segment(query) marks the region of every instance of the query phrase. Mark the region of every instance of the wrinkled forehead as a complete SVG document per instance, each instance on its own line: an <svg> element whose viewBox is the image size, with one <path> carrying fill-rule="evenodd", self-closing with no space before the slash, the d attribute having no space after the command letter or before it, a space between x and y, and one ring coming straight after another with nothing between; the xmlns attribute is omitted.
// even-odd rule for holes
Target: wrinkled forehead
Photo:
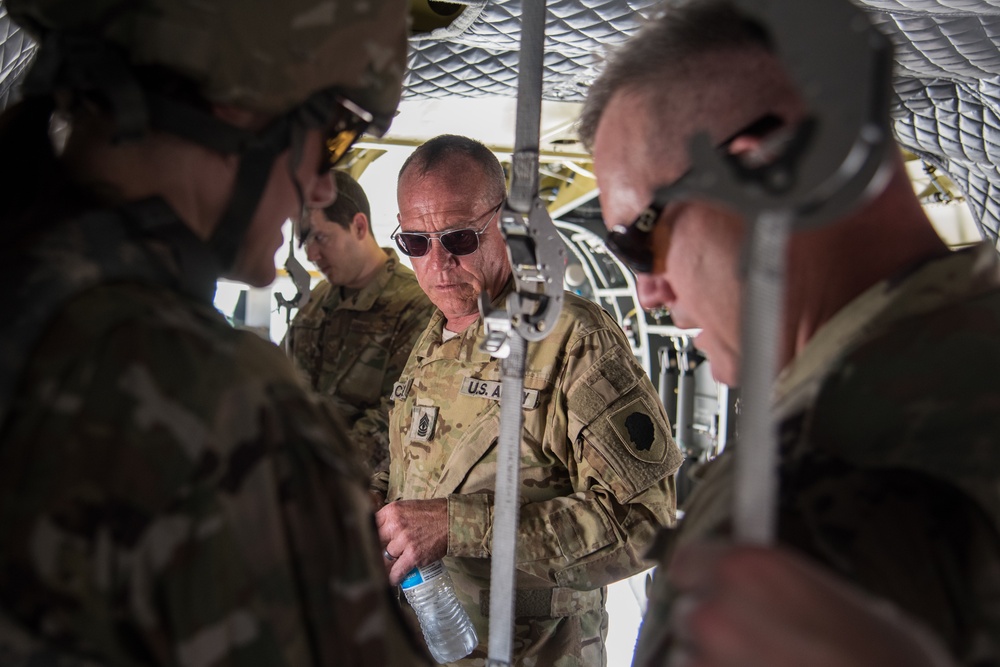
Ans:
<svg viewBox="0 0 1000 667"><path fill-rule="evenodd" d="M405 229L408 222L430 218L443 222L469 222L481 216L498 203L489 201L490 192L486 176L480 166L469 160L451 160L426 171L419 167L410 167L400 179L397 191L397 200L401 223Z"/></svg>

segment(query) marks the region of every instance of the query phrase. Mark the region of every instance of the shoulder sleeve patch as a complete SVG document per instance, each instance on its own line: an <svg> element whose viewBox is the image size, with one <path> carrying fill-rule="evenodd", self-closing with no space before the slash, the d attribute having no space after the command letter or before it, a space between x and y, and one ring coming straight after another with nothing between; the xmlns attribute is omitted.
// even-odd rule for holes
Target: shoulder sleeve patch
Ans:
<svg viewBox="0 0 1000 667"><path fill-rule="evenodd" d="M654 464L664 463L667 453L667 437L660 425L655 422L651 415L659 415L646 402L642 396L635 399L609 414L607 418L612 428L631 455L643 462Z"/></svg>

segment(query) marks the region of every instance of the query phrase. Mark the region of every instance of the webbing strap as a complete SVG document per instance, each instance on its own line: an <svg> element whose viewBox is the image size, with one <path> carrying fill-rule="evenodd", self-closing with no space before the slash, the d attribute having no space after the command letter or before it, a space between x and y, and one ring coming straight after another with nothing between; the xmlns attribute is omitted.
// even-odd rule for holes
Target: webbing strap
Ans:
<svg viewBox="0 0 1000 667"><path fill-rule="evenodd" d="M517 534L519 518L519 476L521 431L523 420L521 402L525 361L526 340L514 331L509 339L510 353L502 362L500 432L498 441L497 474L494 507L489 615L488 662L489 667L505 667L510 664L512 651L516 565Z"/></svg>
<svg viewBox="0 0 1000 667"><path fill-rule="evenodd" d="M538 174L542 73L544 50L544 39L546 4L544 0L522 3L522 28L515 137L515 151L512 157L513 171L508 206L523 214L528 214L538 191Z"/></svg>
<svg viewBox="0 0 1000 667"><path fill-rule="evenodd" d="M518 293L525 287L524 276L547 273L550 268L541 266L548 237L536 230L524 229L537 200L541 91L546 5L544 0L522 2L522 26L515 146L510 194L501 219L514 273L515 291L508 300L507 347L501 366L501 412L494 511L489 612L488 667L506 667L511 664L513 640L517 536L519 513L519 483L520 447L523 416L521 403L527 342L512 319L521 317L523 305ZM549 332L551 320L543 316L541 332L543 336ZM542 301L541 310L550 312L553 305ZM561 294L562 282L557 286Z"/></svg>
<svg viewBox="0 0 1000 667"><path fill-rule="evenodd" d="M889 143L888 102L891 49L887 41L871 24L863 12L845 0L824 0L806 5L792 0L759 4L756 0L735 0L739 9L764 22L779 54L811 107L815 128L800 127L801 144L790 141L787 164L761 174L768 197L745 209L752 221L745 272L741 376L743 409L740 438L735 452L736 472L734 483L734 538L744 542L766 544L773 542L777 527L778 461L777 427L770 405L772 385L778 369L777 349L780 342L788 240L793 227L813 227L835 221L882 187ZM818 54L835 52L841 55L834 61ZM754 183L741 183L737 190L748 191ZM802 29L812 24L817 30Z"/></svg>
<svg viewBox="0 0 1000 667"><path fill-rule="evenodd" d="M735 451L738 473L734 482L734 537L741 542L767 544L773 540L776 528L777 486L777 429L770 410L771 385L777 372L777 342L781 333L779 324L782 320L787 243L793 218L789 212L772 213L760 215L751 229L742 326L742 384L743 418L741 422L741 435Z"/></svg>
<svg viewBox="0 0 1000 667"><path fill-rule="evenodd" d="M291 121L285 116L277 121L260 135L259 140L245 149L242 155L227 207L209 242L225 270L232 269L241 244L250 225L255 211L266 187L275 159L279 153L290 145Z"/></svg>

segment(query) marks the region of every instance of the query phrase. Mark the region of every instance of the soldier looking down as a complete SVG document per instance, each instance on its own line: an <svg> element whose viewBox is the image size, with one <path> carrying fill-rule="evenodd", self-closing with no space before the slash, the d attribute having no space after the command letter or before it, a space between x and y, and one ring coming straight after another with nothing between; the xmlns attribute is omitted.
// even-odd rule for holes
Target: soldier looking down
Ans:
<svg viewBox="0 0 1000 667"><path fill-rule="evenodd" d="M569 294L553 332L542 341L527 345L520 461L520 519L516 567L514 664L562 667L606 665L605 586L647 568L642 556L656 530L675 521L674 473L682 462L656 391L635 358L618 324L595 304ZM478 295L485 290L496 307L513 288L512 274L497 219L506 195L503 170L495 157L482 143L445 134L420 146L403 165L398 179L399 231L394 236L399 249L412 258L418 282L438 309L418 341L394 391L390 420L390 468L373 481L389 502L375 515L392 582L399 582L411 568L443 559L481 639L486 637L493 508L499 422L500 361L479 350L484 328L478 310ZM484 642L459 665L481 664L486 654Z"/></svg>
<svg viewBox="0 0 1000 667"><path fill-rule="evenodd" d="M338 198L328 207L310 210L311 232L307 245L307 256L327 278L314 288L307 303L297 314L287 335L290 355L315 390L319 392L350 428L350 439L373 472L388 464L388 398L415 342L430 318L433 307L419 286L411 269L401 264L392 248L380 248L373 235L369 202L360 184L345 171L334 170Z"/></svg>
<svg viewBox="0 0 1000 667"><path fill-rule="evenodd" d="M734 454L728 451L704 467L678 526L658 541L660 565L636 652L636 667L675 665L857 666L1000 665L1000 410L1000 262L995 248L986 243L952 253L938 236L919 203L898 151L890 151L882 179L866 201L830 224L793 233L787 251L787 286L777 342L782 369L773 386L773 410L781 430L776 549L721 546L732 534ZM765 159L775 140L814 111L823 122L825 109L809 109L758 25L719 1L672 4L619 51L590 91L580 130L592 147L610 245L635 271L640 301L645 308L667 307L676 325L702 329L694 343L706 352L717 379L735 387L740 382L742 293L741 254L750 224L739 212L704 199L681 199L653 206L654 193L674 182L690 167L689 140L702 131L732 156ZM799 27L814 34L831 27L815 23Z"/></svg>
<svg viewBox="0 0 1000 667"><path fill-rule="evenodd" d="M330 170L365 130L384 131L399 102L406 48L407 3L294 0L250 4L244 0L7 0L6 10L40 41L37 57L24 83L23 100L0 115L0 151L6 156L0 177L5 186L0 261L4 284L14 286L13 303L0 328L0 654L8 664L178 665L410 666L428 663L393 600L380 557L363 473L346 439L276 346L229 326L212 302L220 275L261 287L273 281L284 221L329 204L336 194Z"/></svg>

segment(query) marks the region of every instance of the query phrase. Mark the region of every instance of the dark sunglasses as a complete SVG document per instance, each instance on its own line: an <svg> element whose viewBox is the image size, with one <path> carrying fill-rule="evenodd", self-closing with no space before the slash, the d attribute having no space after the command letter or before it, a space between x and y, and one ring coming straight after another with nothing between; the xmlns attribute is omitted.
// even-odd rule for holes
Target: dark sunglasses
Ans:
<svg viewBox="0 0 1000 667"><path fill-rule="evenodd" d="M373 116L368 112L350 100L339 96L337 100L339 106L338 113L324 140L324 150L320 166L320 173L327 173L344 158L354 144L365 132L373 120Z"/></svg>
<svg viewBox="0 0 1000 667"><path fill-rule="evenodd" d="M476 229L471 227L439 232L409 232L395 231L391 236L402 253L410 257L423 257L429 252L432 238L437 238L443 248L453 255L458 256L470 255L479 249L479 236L483 234L502 206L502 201L483 215L492 214L482 228Z"/></svg>
<svg viewBox="0 0 1000 667"><path fill-rule="evenodd" d="M652 233L668 204L674 200L673 187L687 176L687 171L672 183L656 188L653 198L649 205L628 225L616 225L607 233L605 241L607 248L635 274L649 273L653 270L654 256L651 239ZM717 146L718 151L727 151L735 139L746 136L761 139L784 125L782 119L773 114L766 114L732 135ZM669 236L665 244L669 245Z"/></svg>

